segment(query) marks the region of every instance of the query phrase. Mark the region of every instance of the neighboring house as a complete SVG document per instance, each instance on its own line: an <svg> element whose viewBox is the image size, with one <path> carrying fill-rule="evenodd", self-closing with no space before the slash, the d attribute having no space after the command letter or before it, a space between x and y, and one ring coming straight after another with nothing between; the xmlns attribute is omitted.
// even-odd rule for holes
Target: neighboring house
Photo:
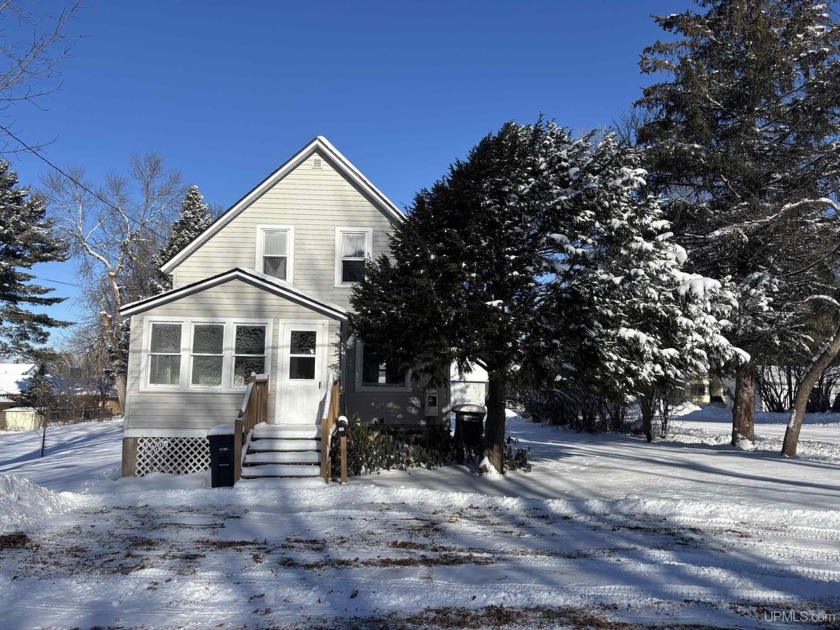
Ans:
<svg viewBox="0 0 840 630"><path fill-rule="evenodd" d="M20 430L17 422L7 422L6 411L20 404L17 399L20 395L26 391L29 380L37 371L37 365L30 363L0 363L0 427L9 430Z"/></svg>
<svg viewBox="0 0 840 630"><path fill-rule="evenodd" d="M251 372L270 375L268 410L270 422L300 435L315 435L332 376L340 379L340 413L390 424L414 425L438 421L448 413L448 391L429 392L408 373L393 373L354 337L348 322L351 288L363 277L365 261L388 253L390 232L405 217L379 190L323 137L316 138L255 187L210 226L201 236L161 268L173 277L173 290L125 306L121 313L132 318L123 450L123 474L132 475L156 471L187 472L208 468L207 429L235 419ZM280 455L262 458L280 462Z"/></svg>
<svg viewBox="0 0 840 630"><path fill-rule="evenodd" d="M0 411L7 409L16 405L15 398L19 396L26 391L28 383L31 378L37 371L37 364L29 363L0 363Z"/></svg>

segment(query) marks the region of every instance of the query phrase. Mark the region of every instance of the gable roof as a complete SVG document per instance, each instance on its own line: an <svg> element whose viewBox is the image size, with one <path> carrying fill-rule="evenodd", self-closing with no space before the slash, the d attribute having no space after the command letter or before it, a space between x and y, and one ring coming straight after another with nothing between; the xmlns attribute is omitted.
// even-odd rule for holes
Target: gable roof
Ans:
<svg viewBox="0 0 840 630"><path fill-rule="evenodd" d="M125 305L120 309L121 315L128 316L141 313L156 307L161 306L212 287L234 280L240 280L250 285L286 299L338 320L347 320L348 312L340 306L325 301L306 292L296 288L284 281L257 271L240 268L235 268L228 271L170 291Z"/></svg>
<svg viewBox="0 0 840 630"><path fill-rule="evenodd" d="M317 136L259 184L238 201L215 221L196 239L161 267L162 272L170 273L187 258L267 191L297 167L316 151L328 159L337 170L369 196L373 203L387 216L396 221L401 222L405 220L405 215L323 136Z"/></svg>

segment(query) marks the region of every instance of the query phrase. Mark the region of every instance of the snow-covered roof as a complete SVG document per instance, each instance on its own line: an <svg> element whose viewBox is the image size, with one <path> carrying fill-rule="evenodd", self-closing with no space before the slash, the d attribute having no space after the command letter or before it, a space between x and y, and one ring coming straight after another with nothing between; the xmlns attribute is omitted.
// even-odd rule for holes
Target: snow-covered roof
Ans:
<svg viewBox="0 0 840 630"><path fill-rule="evenodd" d="M12 374L17 375L31 375L37 370L37 364L33 363L0 363L0 375Z"/></svg>
<svg viewBox="0 0 840 630"><path fill-rule="evenodd" d="M121 309L122 315L128 316L140 313L235 279L269 292L338 320L347 320L348 316L347 310L340 306L333 304L295 287L284 281L277 278L254 270L239 268L235 268L203 280L148 298L125 305Z"/></svg>
<svg viewBox="0 0 840 630"><path fill-rule="evenodd" d="M32 363L0 363L0 396L11 395L17 395L26 390L29 379L37 370L37 365Z"/></svg>
<svg viewBox="0 0 840 630"><path fill-rule="evenodd" d="M316 151L327 160L349 180L359 187L384 214L398 222L405 221L405 215L323 136L317 136L259 184L238 201L215 221L197 238L161 267L162 272L170 273L180 264L250 205L307 159Z"/></svg>

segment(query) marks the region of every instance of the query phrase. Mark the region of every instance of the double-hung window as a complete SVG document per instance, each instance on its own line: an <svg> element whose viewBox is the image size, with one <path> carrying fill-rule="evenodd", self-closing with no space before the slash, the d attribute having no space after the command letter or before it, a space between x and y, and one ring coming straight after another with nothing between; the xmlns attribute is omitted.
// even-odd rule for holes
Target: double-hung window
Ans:
<svg viewBox="0 0 840 630"><path fill-rule="evenodd" d="M180 381L181 347L181 323L153 323L151 327L150 342L150 349L148 357L148 379L149 385L178 385Z"/></svg>
<svg viewBox="0 0 840 630"><path fill-rule="evenodd" d="M266 336L266 326L235 325L235 336L233 362L233 385L237 387L244 386L248 377L253 373L261 374L265 372L266 350L265 346Z"/></svg>
<svg viewBox="0 0 840 630"><path fill-rule="evenodd" d="M294 235L293 226L280 226L262 225L257 227L257 252L256 269L266 274L288 282L292 283Z"/></svg>
<svg viewBox="0 0 840 630"><path fill-rule="evenodd" d="M364 273L365 261L371 258L372 228L351 228L337 228L336 233L336 259L335 282L336 287L349 286L364 279Z"/></svg>
<svg viewBox="0 0 840 630"><path fill-rule="evenodd" d="M225 328L224 324L196 324L193 328L193 335L191 351L192 355L192 364L190 386L196 386L220 387L223 381L224 359L224 336Z"/></svg>

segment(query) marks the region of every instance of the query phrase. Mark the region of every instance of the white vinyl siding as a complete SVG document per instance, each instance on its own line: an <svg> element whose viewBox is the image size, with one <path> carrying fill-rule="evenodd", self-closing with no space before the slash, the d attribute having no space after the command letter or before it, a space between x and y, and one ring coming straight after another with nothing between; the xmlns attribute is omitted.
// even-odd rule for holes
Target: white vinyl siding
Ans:
<svg viewBox="0 0 840 630"><path fill-rule="evenodd" d="M335 286L335 250L336 228L356 225L370 230L369 253L373 259L389 251L389 236L393 228L393 222L354 185L333 168L329 160L315 153L308 158L244 210L175 269L174 286L178 288L237 267L262 269L257 265L257 228L263 226L293 226L292 248L293 283L295 287L313 294L326 301L349 309L350 290ZM313 168L314 157L322 157L322 169Z"/></svg>

